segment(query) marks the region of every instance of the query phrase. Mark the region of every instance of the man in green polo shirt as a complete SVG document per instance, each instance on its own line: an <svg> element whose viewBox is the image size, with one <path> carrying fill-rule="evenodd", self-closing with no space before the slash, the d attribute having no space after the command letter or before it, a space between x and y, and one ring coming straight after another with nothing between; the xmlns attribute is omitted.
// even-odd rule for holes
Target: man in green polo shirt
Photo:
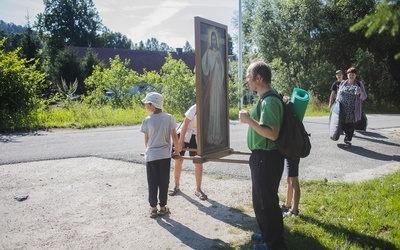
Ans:
<svg viewBox="0 0 400 250"><path fill-rule="evenodd" d="M260 103L254 106L251 115L245 110L239 111L239 120L249 125L247 137L247 144L252 153L249 160L252 182L252 196L253 206L256 218L261 234L253 234L251 239L263 241L263 244L254 244L254 249L285 249L285 245L283 237L283 221L282 212L279 203L278 190L284 167L284 158L277 149L274 141L278 138L283 118L283 104L276 96L269 96ZM260 97L265 93L269 91L275 91L271 86L271 69L264 61L255 61L248 66L246 78L250 91L256 91ZM260 118L257 112L257 105L261 105L260 110Z"/></svg>

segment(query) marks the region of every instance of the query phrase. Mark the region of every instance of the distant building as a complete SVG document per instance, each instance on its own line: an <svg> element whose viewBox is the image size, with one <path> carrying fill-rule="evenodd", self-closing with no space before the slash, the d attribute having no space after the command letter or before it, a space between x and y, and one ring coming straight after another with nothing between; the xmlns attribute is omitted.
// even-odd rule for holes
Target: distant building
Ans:
<svg viewBox="0 0 400 250"><path fill-rule="evenodd" d="M79 58L83 58L88 50L90 49L98 54L98 59L104 63L108 68L110 65L110 58L114 59L117 54L123 62L126 59L130 59L130 63L129 68L141 74L143 73L143 69L146 69L146 71L155 71L159 72L161 68L164 64L166 60L165 59L168 55L169 52L172 57L177 60L182 59L190 70L194 72L195 64L195 53L192 52L188 53L184 52L183 53L181 49L177 49L177 52L154 51L144 50L112 49L114 48L98 48L76 47L70 47L70 49L76 51Z"/></svg>

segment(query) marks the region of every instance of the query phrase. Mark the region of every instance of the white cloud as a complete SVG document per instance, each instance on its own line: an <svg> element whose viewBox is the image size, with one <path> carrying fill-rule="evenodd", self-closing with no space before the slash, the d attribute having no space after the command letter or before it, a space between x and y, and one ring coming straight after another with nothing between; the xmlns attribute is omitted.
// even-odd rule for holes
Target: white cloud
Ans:
<svg viewBox="0 0 400 250"><path fill-rule="evenodd" d="M96 8L104 25L114 32L119 32L125 35L137 44L141 39L144 43L147 39L154 37L161 42L165 42L172 47L181 47L188 40L194 48L194 17L199 16L227 25L229 34L234 31L231 22L234 11L238 9L238 0L133 0L93 0ZM0 0L2 6L0 9L0 19L20 25L26 25L25 17L28 9L31 23L36 22L36 15L44 10L43 0Z"/></svg>
<svg viewBox="0 0 400 250"><path fill-rule="evenodd" d="M135 34L140 37L145 37L150 30L157 28L161 35L164 31L162 25L165 21L172 17L181 10L187 6L187 3L185 3L174 1L165 1L167 2L162 1L162 4L156 6L152 6L147 9L152 10L152 11L142 17L139 23L138 23L129 29L130 33ZM155 38L160 39L155 36ZM149 38L151 37L146 37Z"/></svg>

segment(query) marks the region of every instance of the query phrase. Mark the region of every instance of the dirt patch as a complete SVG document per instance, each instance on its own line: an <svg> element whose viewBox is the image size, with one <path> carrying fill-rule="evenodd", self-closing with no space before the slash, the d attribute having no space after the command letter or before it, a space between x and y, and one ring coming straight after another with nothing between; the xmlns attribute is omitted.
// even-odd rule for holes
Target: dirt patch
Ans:
<svg viewBox="0 0 400 250"><path fill-rule="evenodd" d="M203 190L210 198L206 201L201 201L194 194L194 172L186 171L182 172L181 193L167 200L172 214L155 219L149 218L148 209L149 209L145 166L126 162L90 157L36 162L0 166L0 225L0 249L214 249L249 241L250 236L257 228L251 204L251 180L235 179L209 175L203 175ZM377 177L400 169L400 164L397 162L374 169L346 176L347 181L360 181ZM285 191L284 177L283 176L280 193ZM28 196L26 200L18 201L14 198Z"/></svg>
<svg viewBox="0 0 400 250"><path fill-rule="evenodd" d="M0 166L0 212L1 216L0 249L211 249L248 238L256 226L251 206L251 184L249 180L228 179L205 175L203 181L204 190L209 197L208 201L200 201L194 194L194 175L190 172L182 172L181 193L167 200L172 213L162 218L152 219L148 217L147 184L144 166L130 163L89 157L72 159L35 162ZM25 201L17 201L14 197L28 195Z"/></svg>

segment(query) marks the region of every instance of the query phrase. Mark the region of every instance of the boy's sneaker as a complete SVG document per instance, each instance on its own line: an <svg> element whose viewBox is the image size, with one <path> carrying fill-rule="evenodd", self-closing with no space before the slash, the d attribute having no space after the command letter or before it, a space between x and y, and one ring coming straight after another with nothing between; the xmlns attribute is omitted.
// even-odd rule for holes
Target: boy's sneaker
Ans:
<svg viewBox="0 0 400 250"><path fill-rule="evenodd" d="M288 207L287 208L285 204L282 204L281 209L282 213L285 213L289 211L291 207L290 206Z"/></svg>
<svg viewBox="0 0 400 250"><path fill-rule="evenodd" d="M256 244L253 246L253 250L270 250L270 248L265 244L267 243L264 243L260 244Z"/></svg>
<svg viewBox="0 0 400 250"><path fill-rule="evenodd" d="M289 211L285 212L283 215L283 217L295 217L299 215L299 211L294 212L293 210L289 209Z"/></svg>
<svg viewBox="0 0 400 250"><path fill-rule="evenodd" d="M352 146L352 145L351 141L350 141L345 138L344 141L344 143L348 145L348 146Z"/></svg>
<svg viewBox="0 0 400 250"><path fill-rule="evenodd" d="M263 238L261 234L257 233L253 233L251 236L251 240L254 241L263 241Z"/></svg>

